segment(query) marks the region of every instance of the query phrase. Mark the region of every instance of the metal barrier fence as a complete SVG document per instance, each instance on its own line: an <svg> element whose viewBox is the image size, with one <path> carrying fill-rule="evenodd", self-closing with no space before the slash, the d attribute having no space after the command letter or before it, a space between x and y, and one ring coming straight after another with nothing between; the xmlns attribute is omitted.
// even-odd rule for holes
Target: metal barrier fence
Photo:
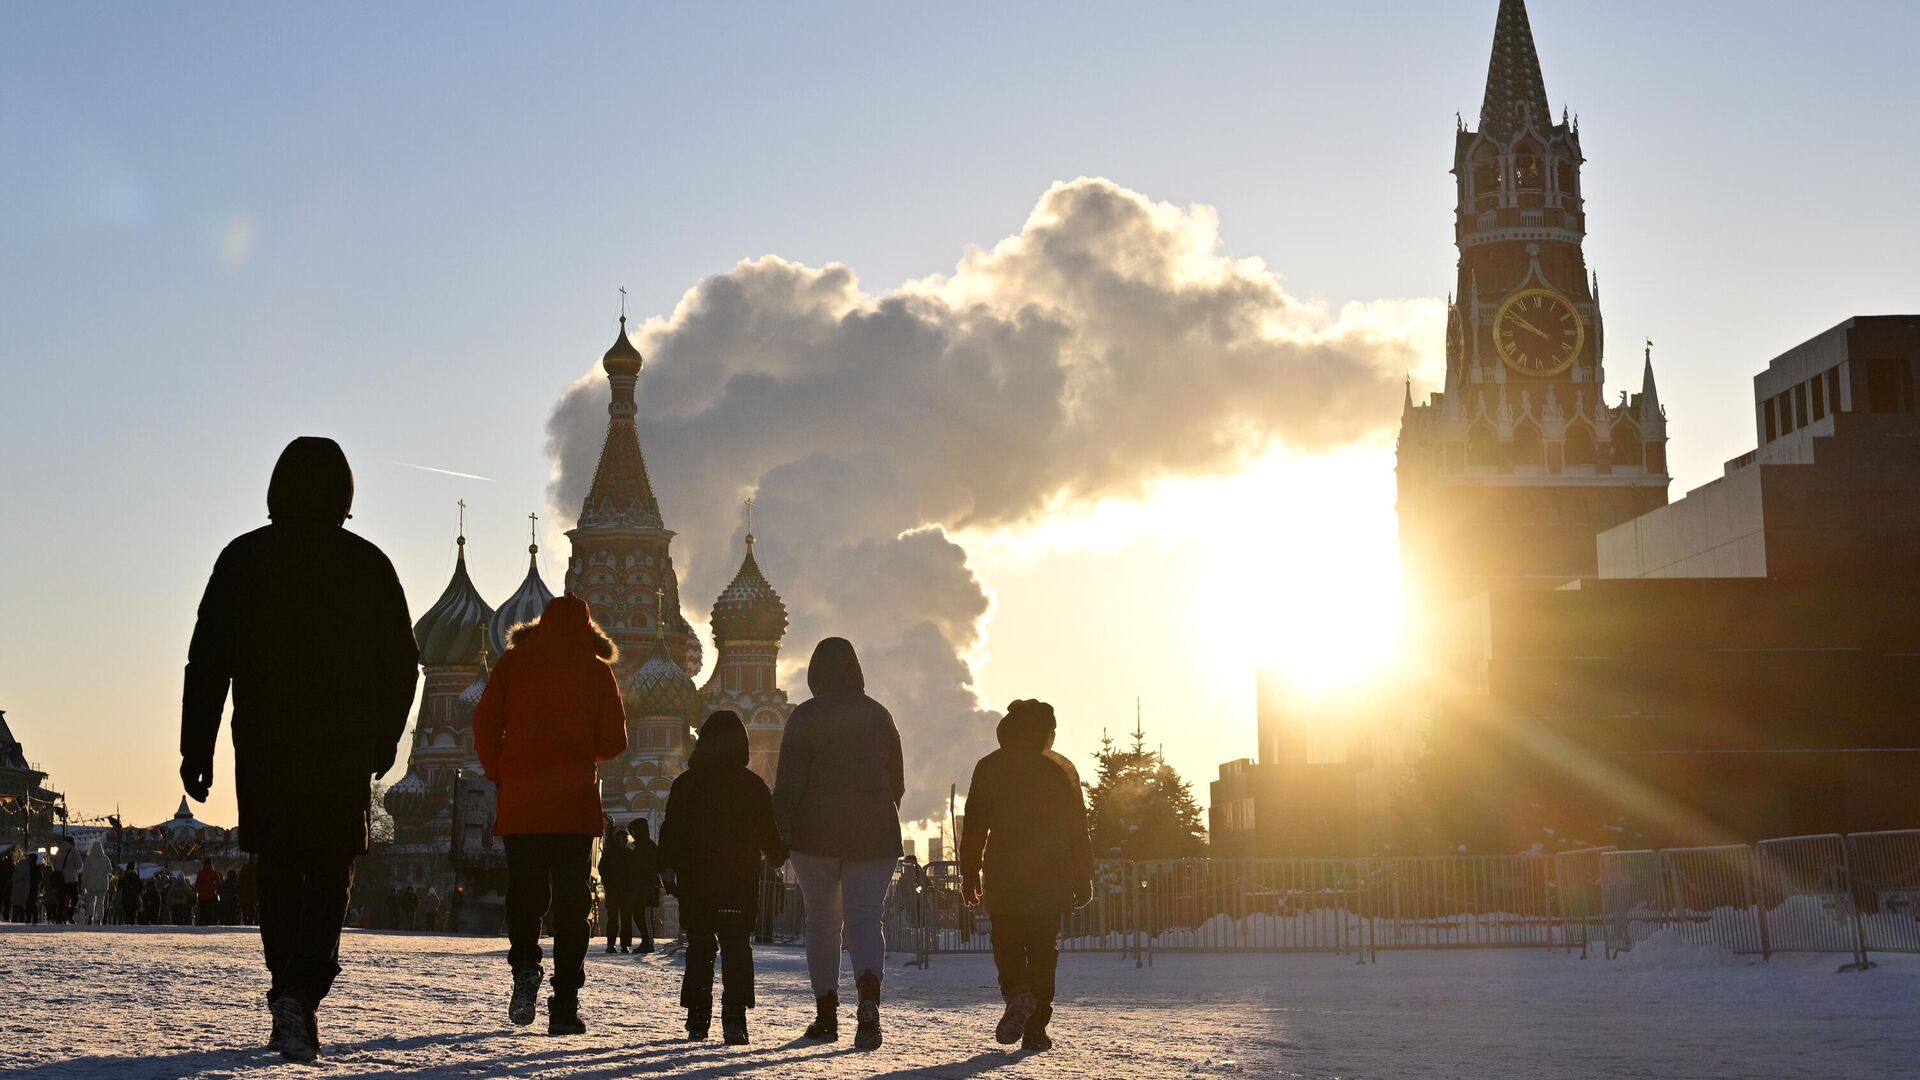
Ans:
<svg viewBox="0 0 1920 1080"><path fill-rule="evenodd" d="M1157 952L1322 952L1372 958L1381 950L1517 947L1587 949L1597 942L1609 959L1662 931L1673 930L1683 942L1765 957L1777 951L1845 953L1864 966L1870 952L1920 952L1920 830L1772 839L1753 844L1627 851L1602 847L1545 855L1466 855L1347 859L1206 859L1099 862L1091 902L1064 917L1060 940L1062 951L1105 952L1148 964ZM991 951L991 917L963 898L957 865L937 862L924 870L910 866L895 877L885 908L889 951L911 953L923 965L932 954ZM799 941L804 931L803 904L796 885L776 881L762 899L763 938Z"/></svg>

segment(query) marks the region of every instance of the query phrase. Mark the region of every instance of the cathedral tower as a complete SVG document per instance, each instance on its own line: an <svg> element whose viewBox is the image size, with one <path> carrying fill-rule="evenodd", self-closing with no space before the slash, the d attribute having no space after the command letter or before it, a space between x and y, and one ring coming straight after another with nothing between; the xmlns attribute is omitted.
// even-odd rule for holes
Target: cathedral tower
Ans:
<svg viewBox="0 0 1920 1080"><path fill-rule="evenodd" d="M749 738L751 768L771 786L776 779L778 755L786 721L793 709L785 691L777 686L777 665L780 646L787 626L787 609L760 569L754 555L755 538L749 521L745 555L736 575L714 604L711 624L717 655L715 668L702 692L708 709L731 709L742 718Z"/></svg>
<svg viewBox="0 0 1920 1080"><path fill-rule="evenodd" d="M1606 402L1604 335L1597 286L1584 260L1585 208L1581 193L1582 155L1577 122L1553 119L1523 0L1500 0L1479 127L1457 126L1455 148L1457 276L1449 308L1445 388L1418 405L1409 391L1404 401L1397 469L1403 571L1414 625L1438 606L1496 587L1551 587L1597 571L1595 535L1667 502L1666 429L1655 391L1649 350L1640 394Z"/></svg>
<svg viewBox="0 0 1920 1080"><path fill-rule="evenodd" d="M575 528L568 532L572 550L566 578L566 592L586 600L597 623L616 641L622 653L621 674L628 675L653 652L657 627L663 629L669 653L690 674L701 667L701 644L681 612L677 580L668 546L675 533L666 528L647 471L636 428L636 384L644 360L627 335L625 315L621 315L619 335L602 359L611 389L608 426L599 461ZM657 602L656 590L665 597Z"/></svg>

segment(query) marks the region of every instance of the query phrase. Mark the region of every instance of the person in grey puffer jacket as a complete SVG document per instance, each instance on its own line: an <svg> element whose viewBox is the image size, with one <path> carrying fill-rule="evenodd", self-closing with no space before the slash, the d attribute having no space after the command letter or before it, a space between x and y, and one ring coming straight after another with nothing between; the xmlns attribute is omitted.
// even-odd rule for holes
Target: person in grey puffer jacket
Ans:
<svg viewBox="0 0 1920 1080"><path fill-rule="evenodd" d="M832 636L817 645L806 674L813 697L795 708L784 731L773 798L777 827L788 846L805 903L808 968L818 1011L805 1036L820 1040L836 1040L840 954L844 935L858 990L856 1047L875 1050L882 1043L878 1009L885 948L881 920L885 898L902 846L898 810L905 791L901 741L889 710L865 693L864 676L851 643Z"/></svg>

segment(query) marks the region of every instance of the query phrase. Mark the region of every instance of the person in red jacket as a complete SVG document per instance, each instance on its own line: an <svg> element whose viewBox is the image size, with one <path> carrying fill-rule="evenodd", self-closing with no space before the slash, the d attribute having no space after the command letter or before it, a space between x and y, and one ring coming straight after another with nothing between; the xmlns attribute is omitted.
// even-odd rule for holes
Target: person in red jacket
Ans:
<svg viewBox="0 0 1920 1080"><path fill-rule="evenodd" d="M194 882L194 890L197 902L197 923L202 926L218 923L217 900L223 877L214 866L210 858L206 858Z"/></svg>
<svg viewBox="0 0 1920 1080"><path fill-rule="evenodd" d="M550 601L537 621L513 629L508 649L495 666L473 719L475 747L486 774L499 788L494 834L503 838L508 862L507 910L513 985L508 1017L521 1027L533 1021L541 976L540 923L551 907L554 944L549 1034L584 1034L577 1007L589 935L590 879L593 840L600 835L603 816L596 766L627 748L626 721L612 665L617 653L613 642L594 624L584 600L565 594Z"/></svg>

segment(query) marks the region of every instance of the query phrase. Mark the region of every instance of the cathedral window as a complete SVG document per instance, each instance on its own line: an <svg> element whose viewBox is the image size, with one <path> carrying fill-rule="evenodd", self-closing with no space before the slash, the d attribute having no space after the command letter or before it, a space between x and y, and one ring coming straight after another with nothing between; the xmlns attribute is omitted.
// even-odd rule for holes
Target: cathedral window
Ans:
<svg viewBox="0 0 1920 1080"><path fill-rule="evenodd" d="M1812 419L1816 421L1823 419L1827 412L1824 383L1821 378L1816 377L1810 381L1811 395Z"/></svg>
<svg viewBox="0 0 1920 1080"><path fill-rule="evenodd" d="M1529 141L1521 144L1516 148L1514 155L1514 172L1516 187L1520 190L1539 190L1544 188L1545 173L1544 168L1545 159L1542 151L1538 144Z"/></svg>
<svg viewBox="0 0 1920 1080"><path fill-rule="evenodd" d="M1636 432L1629 426L1624 424L1616 427L1612 437L1613 459L1614 465L1640 465L1642 461L1642 447Z"/></svg>
<svg viewBox="0 0 1920 1080"><path fill-rule="evenodd" d="M1542 446L1539 432L1532 424L1523 423L1515 429L1511 450L1511 461L1516 466L1538 466L1543 463Z"/></svg>
<svg viewBox="0 0 1920 1080"><path fill-rule="evenodd" d="M1575 425L1567 432L1564 453L1564 460L1566 465L1594 465L1596 461L1595 446L1591 432L1583 425Z"/></svg>
<svg viewBox="0 0 1920 1080"><path fill-rule="evenodd" d="M1470 434L1468 442L1468 466L1493 466L1498 464L1498 444L1492 428L1485 424L1476 425Z"/></svg>
<svg viewBox="0 0 1920 1080"><path fill-rule="evenodd" d="M1774 399L1770 398L1761 403L1764 432L1764 441L1771 442L1779 436Z"/></svg>
<svg viewBox="0 0 1920 1080"><path fill-rule="evenodd" d="M1806 386L1803 382L1794 388L1793 393L1796 423L1796 427L1805 427L1809 422L1808 396Z"/></svg>
<svg viewBox="0 0 1920 1080"><path fill-rule="evenodd" d="M1577 168L1571 157L1565 157L1559 160L1556 170L1557 187L1565 207L1571 209L1578 205L1578 185Z"/></svg>
<svg viewBox="0 0 1920 1080"><path fill-rule="evenodd" d="M1474 198L1477 206L1482 209L1489 209L1498 205L1501 188L1498 154L1491 145L1483 144L1476 153L1472 168L1472 181Z"/></svg>

